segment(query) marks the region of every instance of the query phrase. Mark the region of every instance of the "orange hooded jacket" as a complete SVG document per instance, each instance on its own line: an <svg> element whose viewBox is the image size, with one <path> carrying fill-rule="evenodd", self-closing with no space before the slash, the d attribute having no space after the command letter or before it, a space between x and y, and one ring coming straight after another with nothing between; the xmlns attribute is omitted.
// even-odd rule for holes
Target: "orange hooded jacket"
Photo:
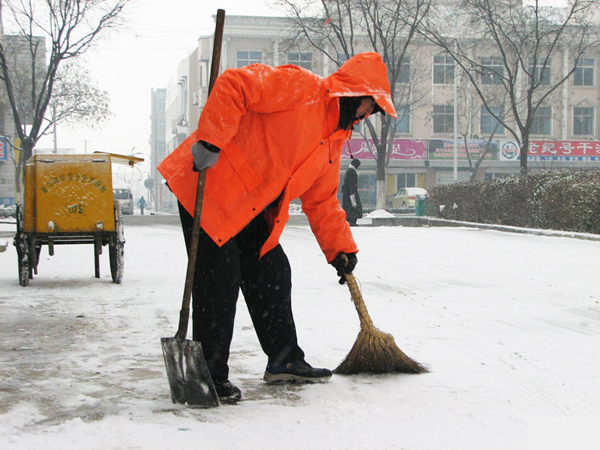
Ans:
<svg viewBox="0 0 600 450"><path fill-rule="evenodd" d="M396 117L391 99L386 67L378 53L361 53L350 59L329 77L323 78L309 71L293 65L274 67L256 64L237 69L228 69L217 79L200 117L197 129L157 167L172 191L188 212L193 215L198 174L192 170L193 162L190 147L197 141L206 141L221 149L218 163L207 171L201 222L201 226L218 245L222 245L238 233L257 215L278 198L277 208L269 212L271 234L261 249L261 256L276 246L289 216L289 201L300 198L312 230L329 263L339 252L358 252L344 213L336 197L339 181L341 148L352 132L337 129L339 117L339 97L372 96L385 112Z"/></svg>

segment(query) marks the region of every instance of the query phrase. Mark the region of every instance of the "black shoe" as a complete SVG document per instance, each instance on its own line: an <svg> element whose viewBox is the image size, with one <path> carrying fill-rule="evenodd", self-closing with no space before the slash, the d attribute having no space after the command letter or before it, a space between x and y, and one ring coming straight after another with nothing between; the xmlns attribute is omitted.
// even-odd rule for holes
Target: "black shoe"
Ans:
<svg viewBox="0 0 600 450"><path fill-rule="evenodd" d="M241 390L230 382L228 379L224 381L213 381L215 389L220 401L226 403L234 403L242 399Z"/></svg>
<svg viewBox="0 0 600 450"><path fill-rule="evenodd" d="M269 363L264 374L264 380L268 382L324 382L330 379L333 373L330 370L321 368L314 368L303 360L292 362L279 364Z"/></svg>

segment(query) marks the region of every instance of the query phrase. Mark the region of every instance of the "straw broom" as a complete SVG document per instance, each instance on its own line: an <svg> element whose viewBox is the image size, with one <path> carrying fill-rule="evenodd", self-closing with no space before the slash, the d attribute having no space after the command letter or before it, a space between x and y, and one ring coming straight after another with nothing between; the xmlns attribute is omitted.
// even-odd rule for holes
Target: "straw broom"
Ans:
<svg viewBox="0 0 600 450"><path fill-rule="evenodd" d="M355 277L351 274L344 274L355 306L359 316L361 328L354 345L344 360L333 372L337 374L382 373L411 373L416 374L429 372L426 368L409 357L397 347L392 335L382 332L375 327L368 313Z"/></svg>

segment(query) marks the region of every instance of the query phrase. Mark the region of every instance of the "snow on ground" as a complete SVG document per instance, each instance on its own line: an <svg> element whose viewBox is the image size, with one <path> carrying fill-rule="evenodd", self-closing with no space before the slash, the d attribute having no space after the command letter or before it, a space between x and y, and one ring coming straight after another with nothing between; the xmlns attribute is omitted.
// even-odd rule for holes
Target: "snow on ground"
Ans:
<svg viewBox="0 0 600 450"><path fill-rule="evenodd" d="M600 449L600 309L599 300L600 242L557 237L535 236L469 228L353 227L360 250L356 275L375 325L394 336L400 349L430 368L431 374L336 376L328 383L316 385L267 385L260 380L267 360L260 349L244 304L240 299L231 359L231 380L242 388L245 400L237 405L206 410L174 405L171 401L159 340L175 334L185 275L185 253L180 229L173 226L127 226L124 282L117 286L110 281L107 248L101 258L101 279L94 279L92 246L58 246L51 258L44 247L38 273L26 288L18 285L16 255L13 247L0 254L0 449L160 449L175 448L212 449L395 449L452 450L575 449ZM333 368L342 361L357 337L358 319L346 287L338 285L334 270L327 265L308 226L287 226L282 241L293 266L294 306L300 342L311 364ZM0 232L13 226L0 223Z"/></svg>

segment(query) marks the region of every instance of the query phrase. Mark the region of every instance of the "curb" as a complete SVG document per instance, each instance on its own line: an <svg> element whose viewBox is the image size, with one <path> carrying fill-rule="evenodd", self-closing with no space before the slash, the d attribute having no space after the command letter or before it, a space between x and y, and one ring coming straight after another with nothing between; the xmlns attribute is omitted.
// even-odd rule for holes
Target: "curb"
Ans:
<svg viewBox="0 0 600 450"><path fill-rule="evenodd" d="M409 216L403 217L393 217L369 218L359 219L359 225L368 226L395 226L418 227L433 227L437 226L456 227L467 227L516 233L538 235L542 236L563 237L579 239L585 240L600 241L600 235L598 234L539 229L478 223L434 218L430 217Z"/></svg>

